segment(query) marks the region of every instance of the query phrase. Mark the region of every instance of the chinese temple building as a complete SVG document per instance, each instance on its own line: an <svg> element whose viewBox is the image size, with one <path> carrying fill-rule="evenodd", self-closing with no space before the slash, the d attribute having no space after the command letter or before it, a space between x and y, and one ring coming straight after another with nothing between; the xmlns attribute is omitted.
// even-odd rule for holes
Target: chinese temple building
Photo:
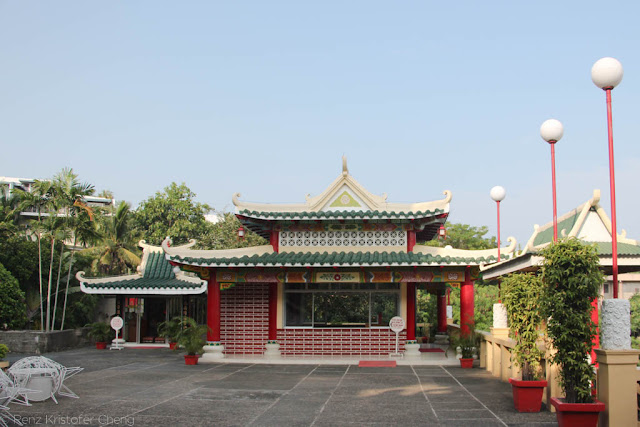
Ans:
<svg viewBox="0 0 640 427"><path fill-rule="evenodd" d="M369 192L351 176L344 158L342 172L322 193L299 204L264 204L241 201L238 193L233 198L237 217L245 227L268 239L269 244L255 247L225 250L194 250L195 241L183 246L172 246L170 238L161 243L167 261L184 272L192 273L207 282L206 322L210 329L202 361L219 358L226 354L264 354L293 356L298 355L387 355L395 350L395 335L389 328L389 319L400 315L407 325L400 335L401 349L416 337L416 289L421 288L437 295L438 332L446 332L446 284L461 288L461 328L474 319L474 281L478 276L480 266L497 261L498 250L463 250L419 245L435 238L448 216L452 193L446 191L442 200L404 204L387 202L387 195L378 196ZM512 258L516 240L510 239L510 247L501 249L502 259Z"/></svg>

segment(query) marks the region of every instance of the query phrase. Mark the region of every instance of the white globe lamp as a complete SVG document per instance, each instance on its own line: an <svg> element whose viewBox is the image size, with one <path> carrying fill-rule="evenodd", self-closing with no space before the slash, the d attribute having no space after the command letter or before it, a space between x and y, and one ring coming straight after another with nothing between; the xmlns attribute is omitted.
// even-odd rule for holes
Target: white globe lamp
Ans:
<svg viewBox="0 0 640 427"><path fill-rule="evenodd" d="M493 200L497 202L501 201L505 198L506 194L506 190L501 186L494 186L490 191L490 195Z"/></svg>
<svg viewBox="0 0 640 427"><path fill-rule="evenodd" d="M604 57L597 61L593 66L591 70L591 77L594 84L601 89L613 89L621 82L624 73L622 65L617 59L609 57Z"/></svg>
<svg viewBox="0 0 640 427"><path fill-rule="evenodd" d="M543 122L540 128L540 134L542 138L547 142L552 144L555 143L561 139L563 135L563 126L561 122L555 119L549 119Z"/></svg>

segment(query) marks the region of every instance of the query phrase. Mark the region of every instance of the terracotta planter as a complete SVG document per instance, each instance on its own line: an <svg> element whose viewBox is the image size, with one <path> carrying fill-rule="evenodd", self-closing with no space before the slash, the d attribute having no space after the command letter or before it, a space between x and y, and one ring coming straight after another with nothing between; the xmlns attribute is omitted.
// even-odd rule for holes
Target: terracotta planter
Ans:
<svg viewBox="0 0 640 427"><path fill-rule="evenodd" d="M461 368L472 368L474 359L472 358L461 358L460 361Z"/></svg>
<svg viewBox="0 0 640 427"><path fill-rule="evenodd" d="M106 349L107 345L107 343L105 342L96 342L96 349L101 350L102 350Z"/></svg>
<svg viewBox="0 0 640 427"><path fill-rule="evenodd" d="M559 427L596 427L598 423L599 413L605 410L605 404L595 399L594 398L594 403L565 403L563 398L551 398L551 403L556 409L556 414Z"/></svg>
<svg viewBox="0 0 640 427"><path fill-rule="evenodd" d="M175 342L170 342L169 345L170 350L174 350L176 349L178 344Z"/></svg>
<svg viewBox="0 0 640 427"><path fill-rule="evenodd" d="M187 365L197 365L198 361L198 355L184 355L185 363Z"/></svg>
<svg viewBox="0 0 640 427"><path fill-rule="evenodd" d="M511 384L515 409L520 412L539 412L541 408L542 399L544 387L548 386L546 380L536 381L525 381L512 378L508 378Z"/></svg>

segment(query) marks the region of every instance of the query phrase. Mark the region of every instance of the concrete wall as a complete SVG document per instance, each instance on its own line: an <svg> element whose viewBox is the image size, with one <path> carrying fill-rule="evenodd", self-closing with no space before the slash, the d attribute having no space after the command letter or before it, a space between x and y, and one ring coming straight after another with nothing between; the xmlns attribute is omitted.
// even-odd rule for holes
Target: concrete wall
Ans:
<svg viewBox="0 0 640 427"><path fill-rule="evenodd" d="M86 336L90 328L80 328L60 331L47 332L26 330L24 331L0 331L0 343L6 344L12 353L40 354L87 346L91 342Z"/></svg>

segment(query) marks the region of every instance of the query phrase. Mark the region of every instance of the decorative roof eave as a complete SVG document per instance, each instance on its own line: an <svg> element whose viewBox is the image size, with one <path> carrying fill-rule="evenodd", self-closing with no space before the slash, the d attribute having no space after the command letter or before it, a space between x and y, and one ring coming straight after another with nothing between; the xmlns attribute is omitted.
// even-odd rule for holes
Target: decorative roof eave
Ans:
<svg viewBox="0 0 640 427"><path fill-rule="evenodd" d="M454 266L466 267L467 266L481 266L486 264L483 262L477 262L469 260L428 262L398 262L380 263L376 262L366 263L267 263L238 262L228 263L219 263L204 261L199 261L186 258L172 260L178 263L197 267L234 268L252 267L267 268L319 268L350 267L354 268L359 267L427 267Z"/></svg>
<svg viewBox="0 0 640 427"><path fill-rule="evenodd" d="M461 249L457 249L449 247L434 247L422 245L416 245L413 249L415 253L437 256L437 255L441 256L474 258L478 259L482 258L486 259L490 257L497 259L498 253L498 249L471 250ZM516 239L513 237L508 237L509 246L500 249L501 258L509 259L514 257L517 243Z"/></svg>
<svg viewBox="0 0 640 427"><path fill-rule="evenodd" d="M380 211L376 210L372 211L327 211L313 212L309 211L293 212L269 211L255 211L241 210L235 214L242 220L243 218L259 220L309 221L326 220L355 220L359 221L366 220L398 220L411 221L443 217L448 217L448 206L447 210L439 209L419 211Z"/></svg>
<svg viewBox="0 0 640 427"><path fill-rule="evenodd" d="M82 291L89 294L106 294L110 295L115 294L142 295L190 295L201 294L205 292L207 288L206 281L200 281L205 283L198 287L186 287L182 288L168 287L164 288L156 287L128 287L124 288L120 287L93 287L87 286L82 282L80 286Z"/></svg>
<svg viewBox="0 0 640 427"><path fill-rule="evenodd" d="M170 261L174 261L174 257L189 258L239 258L247 256L270 254L275 253L271 245L264 245L252 247L231 249L213 250L191 250L190 248L195 245L196 241L192 238L188 244L180 246L171 246L171 240L168 236L162 243L161 246L165 254L165 258Z"/></svg>
<svg viewBox="0 0 640 427"><path fill-rule="evenodd" d="M350 175L346 165L346 158L343 156L343 172L320 194L313 197L307 194L305 203L295 204L273 204L248 202L239 200L242 194L238 193L233 195L232 199L238 213L250 217L247 213L302 213L319 212L340 189L345 185L367 205L364 211L392 212L430 212L439 210L443 213L449 213L449 204L452 198L450 190L444 191L445 199L427 202L406 204L394 203L388 203L386 193L381 196L372 194ZM269 219L279 219L266 217L258 216L256 218Z"/></svg>
<svg viewBox="0 0 640 427"><path fill-rule="evenodd" d="M480 268L483 280L491 280L518 271L533 271L538 269L542 264L544 260L544 257L539 256L529 253L527 253L502 262L486 265Z"/></svg>

